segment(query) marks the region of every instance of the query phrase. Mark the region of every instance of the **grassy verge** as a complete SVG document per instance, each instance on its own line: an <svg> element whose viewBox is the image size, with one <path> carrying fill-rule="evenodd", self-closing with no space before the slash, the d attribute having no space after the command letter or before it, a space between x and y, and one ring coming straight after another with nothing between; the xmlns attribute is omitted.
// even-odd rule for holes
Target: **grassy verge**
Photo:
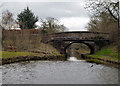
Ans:
<svg viewBox="0 0 120 86"><path fill-rule="evenodd" d="M110 47L105 47L99 51L98 51L93 55L86 55L89 57L94 59L89 59L86 61L89 61L99 63L107 63L105 61L109 61L107 60L112 61L120 61L119 54L117 53L116 46L108 46ZM103 61L101 61L102 59ZM101 60L98 60L99 59Z"/></svg>
<svg viewBox="0 0 120 86"><path fill-rule="evenodd" d="M0 52L2 55L1 59L2 58L11 58L21 56L27 56L40 55L38 53L34 53L26 52L13 52L3 51L1 52Z"/></svg>
<svg viewBox="0 0 120 86"><path fill-rule="evenodd" d="M111 46L109 47L103 48L103 49L95 53L97 55L102 55L112 57L118 59L120 59L118 57L118 53L116 49L116 46Z"/></svg>
<svg viewBox="0 0 120 86"><path fill-rule="evenodd" d="M101 58L105 59L118 60L120 61L120 58L117 56L119 56L116 49L116 46L109 46L111 47L106 47L102 49L99 51L98 51L93 55L87 55L94 58Z"/></svg>
<svg viewBox="0 0 120 86"><path fill-rule="evenodd" d="M51 54L36 53L26 52L14 52L2 51L4 52L0 52L2 55L1 60L2 58L2 65L7 64L19 62L24 61L40 60L43 61L41 60L55 61L59 61L57 60L62 61L66 61L66 59L64 55L58 54L57 53Z"/></svg>

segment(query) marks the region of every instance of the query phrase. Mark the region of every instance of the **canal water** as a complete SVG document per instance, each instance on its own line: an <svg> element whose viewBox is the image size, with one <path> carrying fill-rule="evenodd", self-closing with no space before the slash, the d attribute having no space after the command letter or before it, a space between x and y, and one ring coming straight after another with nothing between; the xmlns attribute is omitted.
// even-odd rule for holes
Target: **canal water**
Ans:
<svg viewBox="0 0 120 86"><path fill-rule="evenodd" d="M74 57L71 58L70 57L68 61L38 61L22 62L10 64L3 65L2 68L2 83L5 84L117 84L118 82L118 69L113 67L108 66L100 64L99 65L92 63L85 62L84 60L78 60Z"/></svg>

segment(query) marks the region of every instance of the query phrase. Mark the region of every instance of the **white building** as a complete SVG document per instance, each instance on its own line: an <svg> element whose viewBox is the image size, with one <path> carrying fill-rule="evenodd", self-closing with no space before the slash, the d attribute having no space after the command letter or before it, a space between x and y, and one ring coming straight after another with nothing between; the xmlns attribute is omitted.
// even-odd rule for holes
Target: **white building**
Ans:
<svg viewBox="0 0 120 86"><path fill-rule="evenodd" d="M20 30L21 28L20 29L19 24L13 24L11 28L12 30L16 29L14 30Z"/></svg>

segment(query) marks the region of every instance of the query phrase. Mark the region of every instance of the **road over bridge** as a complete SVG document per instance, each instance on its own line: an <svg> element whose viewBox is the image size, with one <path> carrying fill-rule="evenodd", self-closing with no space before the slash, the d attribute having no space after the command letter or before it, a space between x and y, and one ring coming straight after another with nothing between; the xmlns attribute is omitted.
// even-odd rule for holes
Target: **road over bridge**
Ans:
<svg viewBox="0 0 120 86"><path fill-rule="evenodd" d="M82 43L86 45L90 48L90 54L93 54L95 51L95 45L96 47L95 43L96 41L101 42L99 41L104 41L104 44L108 43L110 38L109 39L110 35L109 33L97 32L83 31L75 31L73 32L63 32L51 34L43 37L42 41L45 43L50 43L58 50L62 53L66 54L66 50L71 44L76 43Z"/></svg>

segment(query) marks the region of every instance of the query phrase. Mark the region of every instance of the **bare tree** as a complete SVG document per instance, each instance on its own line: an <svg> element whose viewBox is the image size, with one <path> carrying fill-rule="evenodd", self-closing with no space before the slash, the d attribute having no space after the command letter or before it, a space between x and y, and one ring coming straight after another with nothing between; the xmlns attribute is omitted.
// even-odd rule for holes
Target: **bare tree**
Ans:
<svg viewBox="0 0 120 86"><path fill-rule="evenodd" d="M117 23L114 19L109 13L104 12L102 13L98 16L92 16L89 23L88 22L87 28L89 31L93 31L106 32L111 32L116 29L117 31L118 27L118 24L117 26L118 21Z"/></svg>
<svg viewBox="0 0 120 86"><path fill-rule="evenodd" d="M14 22L13 15L12 13L7 10L3 12L2 15L2 19L1 26L5 28L6 29L10 29L12 26Z"/></svg>
<svg viewBox="0 0 120 86"><path fill-rule="evenodd" d="M44 30L48 33L62 32L63 32L68 29L64 26L65 25L60 24L59 20L56 19L51 17L48 17L44 20L41 19L42 25L41 25Z"/></svg>
<svg viewBox="0 0 120 86"><path fill-rule="evenodd" d="M120 31L118 26L119 24L118 19L119 21L119 0L89 0L87 3L85 8L91 13L92 13L92 16L90 22L88 24L87 29L91 31L97 31L106 32L110 32L111 34L111 36L112 42L116 44L118 41L118 46L120 46L119 40L120 40L118 35L119 35L120 32L118 31Z"/></svg>
<svg viewBox="0 0 120 86"><path fill-rule="evenodd" d="M113 18L118 21L119 15L119 0L89 0L86 4L86 5L85 9L86 7L89 11L90 12L96 16L98 16L102 13L104 12L109 13L110 13Z"/></svg>

